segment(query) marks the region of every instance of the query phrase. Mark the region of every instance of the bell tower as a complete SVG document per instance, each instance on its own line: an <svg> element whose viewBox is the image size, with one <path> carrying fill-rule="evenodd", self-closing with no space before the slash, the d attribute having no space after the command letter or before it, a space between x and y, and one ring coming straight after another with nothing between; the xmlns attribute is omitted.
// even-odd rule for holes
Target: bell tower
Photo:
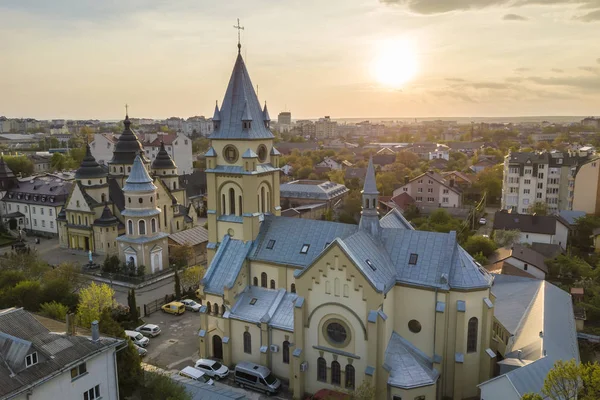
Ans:
<svg viewBox="0 0 600 400"><path fill-rule="evenodd" d="M265 214L280 215L279 162L280 153L273 146L274 136L269 128L270 118L266 107L261 107L240 51L239 43L237 58L220 108L216 105L213 119L214 131L210 136L211 146L205 155L207 162L207 206L209 238L208 255L210 263L218 245L226 235L245 242L254 240L258 233Z"/></svg>

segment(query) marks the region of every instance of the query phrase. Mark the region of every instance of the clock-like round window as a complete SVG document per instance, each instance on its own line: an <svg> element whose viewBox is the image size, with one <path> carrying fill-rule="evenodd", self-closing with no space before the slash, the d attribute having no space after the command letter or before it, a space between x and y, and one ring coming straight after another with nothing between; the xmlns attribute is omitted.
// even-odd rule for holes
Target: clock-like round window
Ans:
<svg viewBox="0 0 600 400"><path fill-rule="evenodd" d="M421 331L422 327L420 323L416 320L413 319L408 322L408 327L410 331L414 333L418 333Z"/></svg>
<svg viewBox="0 0 600 400"><path fill-rule="evenodd" d="M226 161L230 163L234 163L238 160L239 154L235 146L231 145L227 145L224 149L223 151L223 155Z"/></svg>
<svg viewBox="0 0 600 400"><path fill-rule="evenodd" d="M267 157L267 149L265 145L260 145L258 148L257 152L259 160L261 163L265 161Z"/></svg>
<svg viewBox="0 0 600 400"><path fill-rule="evenodd" d="M324 324L323 329L323 333L327 341L332 345L336 347L345 347L350 340L350 331L346 324L340 320L336 319L333 319Z"/></svg>

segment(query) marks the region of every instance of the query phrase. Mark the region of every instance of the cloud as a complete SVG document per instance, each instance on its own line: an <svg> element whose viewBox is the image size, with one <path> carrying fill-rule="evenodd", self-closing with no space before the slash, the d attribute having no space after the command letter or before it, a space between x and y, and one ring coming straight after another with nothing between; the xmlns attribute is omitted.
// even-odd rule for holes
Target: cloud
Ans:
<svg viewBox="0 0 600 400"><path fill-rule="evenodd" d="M504 14L503 20L510 21L527 21L528 19L529 18L520 15L514 14L506 14L505 16Z"/></svg>
<svg viewBox="0 0 600 400"><path fill-rule="evenodd" d="M529 77L528 81L539 85L550 86L558 86L574 88L584 91L596 91L600 90L600 75L596 76L579 76L557 77Z"/></svg>
<svg viewBox="0 0 600 400"><path fill-rule="evenodd" d="M550 70L553 72L558 73L562 73L565 71L562 69L554 68Z"/></svg>
<svg viewBox="0 0 600 400"><path fill-rule="evenodd" d="M526 72L531 70L530 68L526 68L520 67L522 68L517 68L516 67L515 72Z"/></svg>
<svg viewBox="0 0 600 400"><path fill-rule="evenodd" d="M600 21L600 9L599 9L577 17L576 16L575 19L583 22L595 22Z"/></svg>
<svg viewBox="0 0 600 400"><path fill-rule="evenodd" d="M599 65L600 63L600 58L599 58L596 60Z"/></svg>
<svg viewBox="0 0 600 400"><path fill-rule="evenodd" d="M461 78L445 78L446 81L453 82L465 82L465 80Z"/></svg>
<svg viewBox="0 0 600 400"><path fill-rule="evenodd" d="M596 74L600 74L600 67L588 66L580 66L579 69L584 71Z"/></svg>
<svg viewBox="0 0 600 400"><path fill-rule="evenodd" d="M398 5L407 6L410 11L420 14L428 15L433 14L445 13L453 11L461 11L482 9L490 7L499 6L511 8L532 5L576 5L585 8L591 9L600 8L600 0L379 0L383 3L394 5Z"/></svg>

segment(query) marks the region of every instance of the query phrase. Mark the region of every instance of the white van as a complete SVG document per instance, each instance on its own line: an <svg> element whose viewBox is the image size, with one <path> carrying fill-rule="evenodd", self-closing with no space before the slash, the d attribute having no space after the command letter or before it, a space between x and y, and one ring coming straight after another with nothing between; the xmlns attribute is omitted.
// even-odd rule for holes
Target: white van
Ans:
<svg viewBox="0 0 600 400"><path fill-rule="evenodd" d="M277 393L281 387L281 383L271 372L268 368L251 362L239 362L235 368L234 380L241 388L245 387L265 392L268 395Z"/></svg>
<svg viewBox="0 0 600 400"><path fill-rule="evenodd" d="M146 347L149 343L149 339L139 332L127 330L125 330L125 333L128 338L132 340L133 343L141 347Z"/></svg>
<svg viewBox="0 0 600 400"><path fill-rule="evenodd" d="M179 375L187 378L195 380L199 382L204 383L211 385L214 385L214 381L207 375L203 372L193 367L189 366L182 369L179 373Z"/></svg>

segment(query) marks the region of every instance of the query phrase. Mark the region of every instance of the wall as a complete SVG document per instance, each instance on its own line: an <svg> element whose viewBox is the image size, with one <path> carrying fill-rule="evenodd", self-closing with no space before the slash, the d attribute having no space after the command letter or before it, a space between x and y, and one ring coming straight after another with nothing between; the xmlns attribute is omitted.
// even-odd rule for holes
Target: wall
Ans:
<svg viewBox="0 0 600 400"><path fill-rule="evenodd" d="M26 204L14 202L4 201L2 206L3 210L3 214L7 214L18 211L25 215L24 220L24 229L45 233L58 234L58 227L56 223L56 219L57 215L60 211L62 204L55 203L51 205L38 205Z"/></svg>
<svg viewBox="0 0 600 400"><path fill-rule="evenodd" d="M515 392L514 388L509 380L504 376L503 376L487 382L480 387L481 389L480 400L519 400L520 396Z"/></svg>
<svg viewBox="0 0 600 400"><path fill-rule="evenodd" d="M599 183L600 176L598 162L594 161L595 162L589 162L581 166L575 178L573 205L573 210L582 211L586 212L588 214L594 214L599 211L598 208L598 192L600 188Z"/></svg>
<svg viewBox="0 0 600 400"><path fill-rule="evenodd" d="M546 276L545 272L530 264L527 264L527 269L525 269L526 263L513 257L511 257L505 261L509 262L508 263L532 275L538 279L544 280Z"/></svg>
<svg viewBox="0 0 600 400"><path fill-rule="evenodd" d="M231 336L229 344L232 350L232 360L234 364L236 364L242 361L247 361L259 364L261 364L260 349L261 345L261 332L259 327L252 323L235 320L231 320ZM244 352L243 334L247 329L251 336L251 345L252 353L248 354ZM210 343L212 346L212 341Z"/></svg>
<svg viewBox="0 0 600 400"><path fill-rule="evenodd" d="M411 400L416 399L420 396L424 396L423 399L427 400L431 399L432 400L436 399L436 385L431 385L429 386L421 387L410 390L406 390L393 387L390 387L389 394L390 394L389 399L394 400L405 400L403 399Z"/></svg>
<svg viewBox="0 0 600 400"><path fill-rule="evenodd" d="M542 243L546 243L550 244L553 243L553 237L552 235L533 233L521 232L520 236L519 243L523 243L532 244L533 242Z"/></svg>

